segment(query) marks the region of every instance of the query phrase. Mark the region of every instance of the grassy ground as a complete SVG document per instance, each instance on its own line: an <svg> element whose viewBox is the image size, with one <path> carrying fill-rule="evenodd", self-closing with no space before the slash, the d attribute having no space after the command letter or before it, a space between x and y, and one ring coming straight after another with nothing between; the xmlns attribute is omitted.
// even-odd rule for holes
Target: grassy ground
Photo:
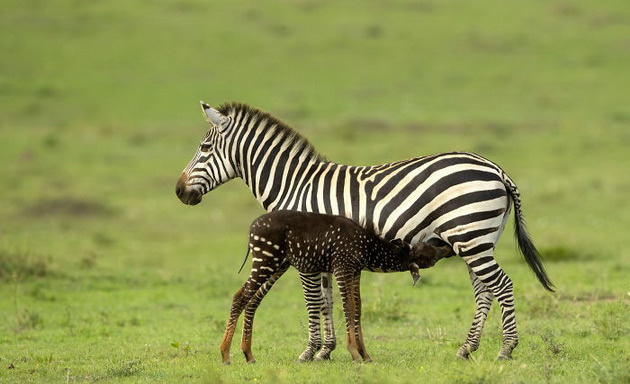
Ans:
<svg viewBox="0 0 630 384"><path fill-rule="evenodd" d="M0 382L412 382L629 382L629 253L623 242L630 224L628 163L630 139L630 9L624 1L530 2L526 5L498 1L288 2L245 4L188 0L165 2L85 2L67 1L5 2L0 18L0 377ZM468 363L453 358L472 320L474 305L465 266L460 260L443 261L424 273L420 286L413 288L408 274L364 274L364 329L373 364L354 365L345 349L340 302L336 295L335 321L341 342L331 362L299 365L294 362L306 343L306 318L297 276L292 271L280 280L257 314L254 341L255 365L245 365L235 341L232 366L222 367L218 350L232 295L246 278L236 273L245 251L248 224L263 211L240 181L234 181L209 194L198 207L183 206L174 195L174 184L206 129L197 100L215 104L237 99L271 112L301 131L329 159L350 164L375 164L439 151L464 150L477 152L501 164L520 186L531 233L559 292L550 295L541 288L516 252L509 228L497 248L497 259L515 283L518 322L522 340L511 362L495 362L500 343L499 310L493 307L480 349Z"/></svg>

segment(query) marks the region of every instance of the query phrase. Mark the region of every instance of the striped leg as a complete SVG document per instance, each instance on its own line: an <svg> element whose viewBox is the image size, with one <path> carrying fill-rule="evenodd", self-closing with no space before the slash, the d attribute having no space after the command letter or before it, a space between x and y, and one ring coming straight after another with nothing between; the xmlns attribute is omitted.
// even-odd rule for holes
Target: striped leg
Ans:
<svg viewBox="0 0 630 384"><path fill-rule="evenodd" d="M512 352L518 344L518 338L515 313L513 286L511 279L499 268L495 283L491 285L494 294L501 306L503 333L503 343L498 356L498 360L512 360Z"/></svg>
<svg viewBox="0 0 630 384"><path fill-rule="evenodd" d="M488 315L494 296L477 277L469 265L468 266L470 277L472 283L476 305L476 309L473 321L466 340L457 352L457 356L464 359L468 359L470 354L478 349L481 333Z"/></svg>
<svg viewBox="0 0 630 384"><path fill-rule="evenodd" d="M481 283L486 286L497 299L501 308L502 316L503 344L498 355L498 359L512 359L511 354L518 342L514 304L513 285L511 280L500 267L496 262L490 249L485 256L478 255L470 258L466 257L465 260Z"/></svg>
<svg viewBox="0 0 630 384"><path fill-rule="evenodd" d="M356 306L354 288L354 276L352 272L347 272L344 271L335 273L335 275L343 303L344 312L346 323L347 348L351 355L354 362L362 362L362 357L358 350L357 337L358 332L355 321L356 317Z"/></svg>
<svg viewBox="0 0 630 384"><path fill-rule="evenodd" d="M309 339L307 347L299 357L297 362L302 362L311 361L322 345L320 325L320 309L323 304L323 299L321 294L320 281L320 273L299 273L302 284L307 311L308 315Z"/></svg>
<svg viewBox="0 0 630 384"><path fill-rule="evenodd" d="M244 313L243 328L241 344L241 348L248 363L256 363L251 350L251 343L253 324L255 313L262 300L275 283L290 266L289 262L285 262L276 272L271 271L272 275L266 280L264 284L260 286L256 292L246 305Z"/></svg>
<svg viewBox="0 0 630 384"><path fill-rule="evenodd" d="M324 319L324 342L322 347L318 354L316 355L315 360L329 360L332 352L336 347L336 339L334 330L333 317L332 278L332 274L328 273L321 273L321 294L323 298L323 302L321 306L321 314Z"/></svg>

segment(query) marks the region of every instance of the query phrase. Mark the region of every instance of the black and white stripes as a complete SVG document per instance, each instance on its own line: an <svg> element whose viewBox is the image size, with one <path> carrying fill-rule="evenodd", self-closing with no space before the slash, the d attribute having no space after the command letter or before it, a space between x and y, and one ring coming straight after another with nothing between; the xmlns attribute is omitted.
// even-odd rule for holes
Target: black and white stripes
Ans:
<svg viewBox="0 0 630 384"><path fill-rule="evenodd" d="M488 308L493 298L497 298L503 312L504 342L499 357L509 358L517 342L511 281L494 260L494 248L506 223L512 202L515 209L515 223L517 242L528 263L544 287L551 290L551 284L544 270L537 252L525 230L519 193L515 185L500 167L479 155L455 152L426 156L382 165L357 167L330 162L318 154L309 142L291 128L270 115L243 104L231 103L215 109L202 103L202 108L211 126L194 157L180 177L176 191L181 201L187 204L199 204L203 195L232 178L242 178L266 211L292 210L343 215L373 230L386 239L400 238L411 244L432 240L448 244L468 265L477 303L475 318L467 339L457 355L465 358L476 349ZM310 338L316 339L318 331L319 315L314 309L322 302L323 312L329 312L325 298L328 288L322 288L323 294L316 298L315 287L320 285L320 275L302 276L312 326ZM323 274L330 281L330 274Z"/></svg>

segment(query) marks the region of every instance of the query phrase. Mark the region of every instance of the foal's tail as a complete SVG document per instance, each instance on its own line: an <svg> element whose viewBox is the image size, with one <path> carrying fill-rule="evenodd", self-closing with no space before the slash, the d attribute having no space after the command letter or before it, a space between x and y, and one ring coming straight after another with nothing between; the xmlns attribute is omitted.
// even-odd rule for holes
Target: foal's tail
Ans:
<svg viewBox="0 0 630 384"><path fill-rule="evenodd" d="M243 262L238 272L240 275L240 273L246 262L247 261L250 250L249 246Z"/></svg>
<svg viewBox="0 0 630 384"><path fill-rule="evenodd" d="M553 286L544 268L538 251L534 245L527 231L521 205L520 194L514 182L504 173L502 173L502 179L513 202L515 211L515 236L519 248L527 263L545 289L551 292L554 292Z"/></svg>

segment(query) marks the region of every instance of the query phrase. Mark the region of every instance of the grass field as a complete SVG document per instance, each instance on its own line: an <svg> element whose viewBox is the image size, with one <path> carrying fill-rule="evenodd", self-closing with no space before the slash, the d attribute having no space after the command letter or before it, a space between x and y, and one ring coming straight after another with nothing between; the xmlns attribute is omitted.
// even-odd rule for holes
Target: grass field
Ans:
<svg viewBox="0 0 630 384"><path fill-rule="evenodd" d="M406 383L410 382L513 383L630 383L630 253L625 245L630 225L630 176L630 8L626 1L564 1L515 3L499 1L288 1L246 4L195 0L152 2L10 1L3 2L0 18L0 360L0 382L191 382ZM247 277L236 273L245 253L248 225L263 211L239 179L208 194L200 206L183 206L174 194L175 183L207 128L199 108L199 98L213 105L236 99L270 112L300 131L329 159L348 164L375 164L437 152L457 150L477 152L501 165L519 185L531 233L558 293L544 291L517 252L510 225L497 248L497 259L514 282L521 343L508 363L494 361L501 343L499 306L491 311L480 349L468 363L454 358L472 320L474 303L465 264L453 257L424 272L419 286L412 288L408 274L363 274L364 339L375 363L354 365L346 351L340 300L336 292L335 321L340 343L330 363L295 364L306 342L306 315L297 274L291 270L276 285L259 309L253 336L256 365L246 365L235 339L232 366L222 366L218 349L233 294Z"/></svg>

